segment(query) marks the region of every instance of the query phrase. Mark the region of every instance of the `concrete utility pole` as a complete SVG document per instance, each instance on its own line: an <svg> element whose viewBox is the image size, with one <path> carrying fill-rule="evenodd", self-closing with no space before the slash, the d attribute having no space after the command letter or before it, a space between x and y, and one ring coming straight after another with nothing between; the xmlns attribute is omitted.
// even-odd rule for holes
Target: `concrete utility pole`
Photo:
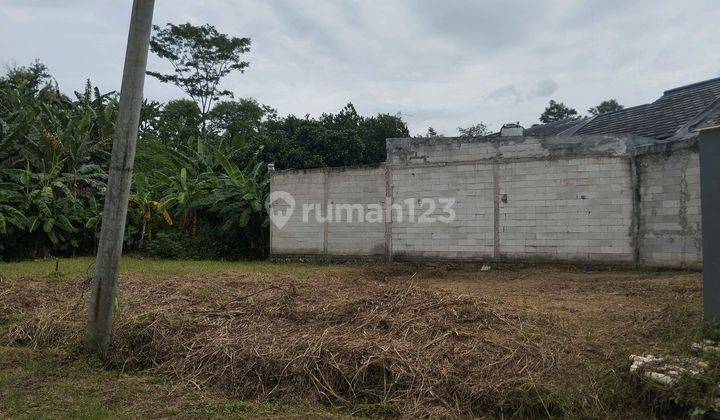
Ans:
<svg viewBox="0 0 720 420"><path fill-rule="evenodd" d="M122 251L125 225L140 116L154 5L154 0L134 0L133 5L123 72L121 91L110 165L106 198L104 203L102 223L89 309L85 341L87 348L100 356L104 356L108 348L115 304L117 279Z"/></svg>
<svg viewBox="0 0 720 420"><path fill-rule="evenodd" d="M715 125L702 130L699 135L699 151L701 183L702 248L703 254L703 287L704 321L708 323L715 323L720 321L720 125Z"/></svg>

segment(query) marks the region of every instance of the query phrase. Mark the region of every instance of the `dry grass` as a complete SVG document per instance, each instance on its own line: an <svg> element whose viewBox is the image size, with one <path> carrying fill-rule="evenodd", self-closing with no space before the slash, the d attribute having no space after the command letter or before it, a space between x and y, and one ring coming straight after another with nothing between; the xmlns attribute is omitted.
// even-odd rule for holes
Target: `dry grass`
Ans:
<svg viewBox="0 0 720 420"><path fill-rule="evenodd" d="M291 266L280 268L271 264L183 275L128 271L122 274L119 308L112 347L112 364L127 371L140 370L171 374L201 389L220 389L232 396L250 399L280 399L290 396L347 408L371 406L374 413L415 415L472 414L548 415L617 415L628 410L647 414L647 410L630 397L630 388L622 389L627 354L651 351L676 352L700 333L700 275L680 272L601 271L591 272L566 267L508 267L483 273L471 265L457 269L417 267L407 265ZM0 281L0 329L6 344L44 348L78 344L85 318L86 278L53 282L41 277L16 277Z"/></svg>

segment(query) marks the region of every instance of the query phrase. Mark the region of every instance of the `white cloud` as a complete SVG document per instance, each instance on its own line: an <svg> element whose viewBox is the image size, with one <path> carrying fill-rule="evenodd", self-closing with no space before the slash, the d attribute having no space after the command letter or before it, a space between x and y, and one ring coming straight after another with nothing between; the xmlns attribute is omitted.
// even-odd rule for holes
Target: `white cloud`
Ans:
<svg viewBox="0 0 720 420"><path fill-rule="evenodd" d="M613 96L627 107L652 100L668 88L717 76L718 38L720 27L716 24L720 3L699 1L646 0L630 3L617 0L590 3L565 0L538 2L519 1L409 0L388 1L312 0L304 1L224 0L177 0L156 2L155 23L177 22L211 23L224 33L252 38L253 44L247 59L251 64L246 73L230 76L224 85L238 96L252 96L286 114L335 112L351 100L362 114L402 112L414 134L431 126L449 135L458 127L482 121L497 129L505 122L518 121L531 126L551 98L583 110ZM104 90L119 89L130 7L130 2L102 1L0 0L0 63L26 64L36 58L46 63L65 91L79 90L88 76ZM145 95L162 100L182 96L178 89L148 78ZM152 56L149 64L152 69L168 69L167 64Z"/></svg>
<svg viewBox="0 0 720 420"><path fill-rule="evenodd" d="M558 90L558 85L552 78L546 78L539 81L535 86L530 93L531 96L534 97L544 98L550 96Z"/></svg>

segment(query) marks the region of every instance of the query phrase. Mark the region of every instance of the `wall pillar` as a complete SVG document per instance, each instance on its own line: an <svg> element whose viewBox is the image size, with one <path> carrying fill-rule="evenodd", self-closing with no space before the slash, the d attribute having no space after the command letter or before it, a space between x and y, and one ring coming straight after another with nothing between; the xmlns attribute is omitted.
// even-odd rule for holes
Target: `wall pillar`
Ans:
<svg viewBox="0 0 720 420"><path fill-rule="evenodd" d="M493 259L498 260L501 256L500 227L500 164L496 159L492 163L493 200Z"/></svg>
<svg viewBox="0 0 720 420"><path fill-rule="evenodd" d="M708 323L720 321L720 126L700 131L699 139L699 147L701 198L702 242L703 264L703 290L704 320Z"/></svg>
<svg viewBox="0 0 720 420"><path fill-rule="evenodd" d="M385 211L384 215L385 231L385 261L389 263L393 261L392 244L392 207L391 207L393 198L392 185L392 173L390 168L386 166L385 169Z"/></svg>
<svg viewBox="0 0 720 420"><path fill-rule="evenodd" d="M329 230L329 222L331 217L333 217L329 209L329 175L328 170L324 167L323 172L323 210L325 217L323 227L323 256L326 257L328 256Z"/></svg>

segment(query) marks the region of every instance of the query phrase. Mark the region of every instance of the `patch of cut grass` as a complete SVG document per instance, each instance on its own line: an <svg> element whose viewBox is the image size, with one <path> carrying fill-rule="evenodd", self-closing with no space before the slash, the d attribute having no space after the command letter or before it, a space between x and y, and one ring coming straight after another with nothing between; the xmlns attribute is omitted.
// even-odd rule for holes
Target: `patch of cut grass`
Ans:
<svg viewBox="0 0 720 420"><path fill-rule="evenodd" d="M177 260L167 260L124 256L121 265L121 272L130 272L148 276L164 276L216 274L226 272L233 272L248 273L259 272L279 274L289 274L302 277L322 269L323 265L311 263L274 264L266 260L252 261ZM94 257L74 257L76 258L44 259L5 263L0 262L0 273L8 278L29 277L52 277L55 270L56 262L58 262L59 275L63 278L73 278L80 275L91 274L94 261Z"/></svg>
<svg viewBox="0 0 720 420"><path fill-rule="evenodd" d="M184 384L158 375L142 374L129 374L104 369L93 359L83 356L72 356L60 350L36 350L0 346L0 418L70 418L87 419L110 418L165 418L169 417L190 418L250 418L266 416L331 418L340 415L325 408L306 403L293 405L277 403L259 403L231 399L219 394L206 391L199 391Z"/></svg>

